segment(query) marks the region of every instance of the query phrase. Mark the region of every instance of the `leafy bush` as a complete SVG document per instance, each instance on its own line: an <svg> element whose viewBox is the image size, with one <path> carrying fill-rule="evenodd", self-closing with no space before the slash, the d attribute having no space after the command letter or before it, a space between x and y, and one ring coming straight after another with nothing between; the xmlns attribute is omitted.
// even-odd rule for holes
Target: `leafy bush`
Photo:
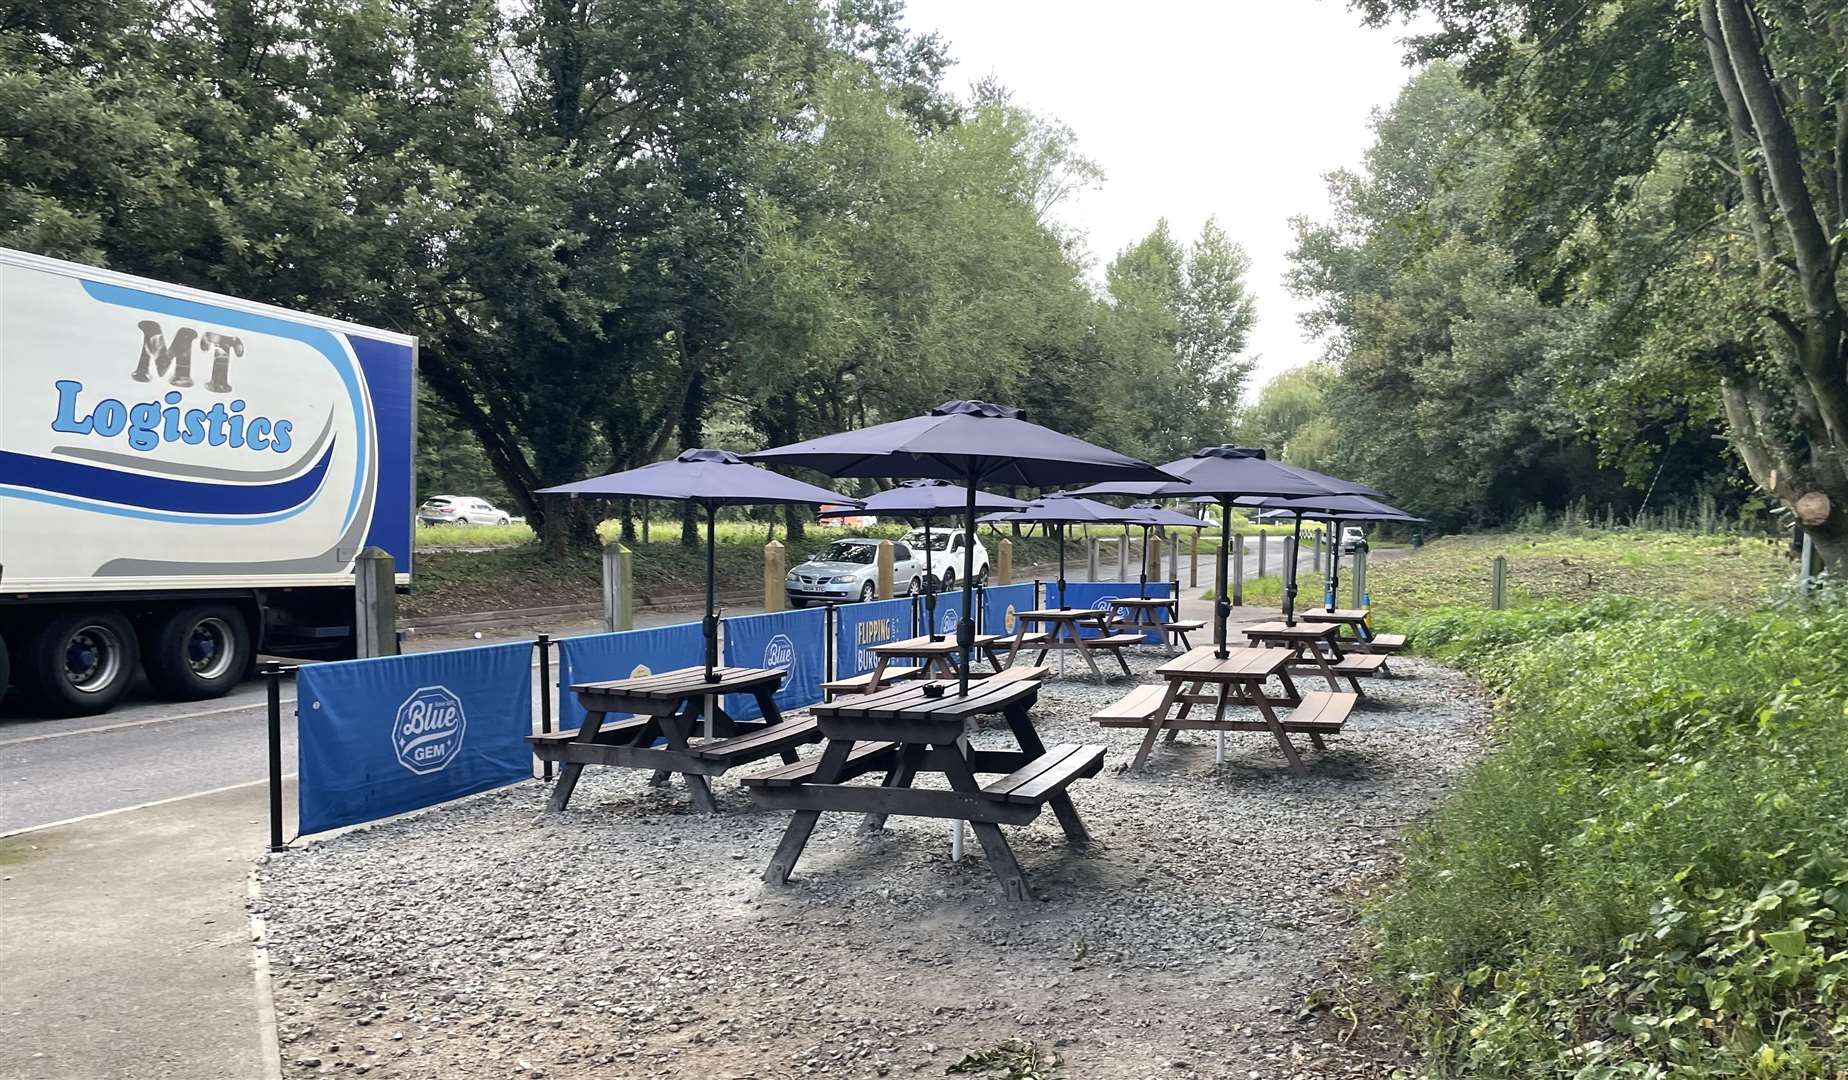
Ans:
<svg viewBox="0 0 1848 1080"><path fill-rule="evenodd" d="M1409 623L1415 646L1473 667L1498 696L1502 745L1412 838L1403 882L1371 912L1382 967L1440 1072L1492 1077L1835 1076L1848 1067L1848 1010L1841 991L1848 958L1848 614L1838 609L1774 615L1665 610L1614 601L1507 612L1441 611Z"/></svg>

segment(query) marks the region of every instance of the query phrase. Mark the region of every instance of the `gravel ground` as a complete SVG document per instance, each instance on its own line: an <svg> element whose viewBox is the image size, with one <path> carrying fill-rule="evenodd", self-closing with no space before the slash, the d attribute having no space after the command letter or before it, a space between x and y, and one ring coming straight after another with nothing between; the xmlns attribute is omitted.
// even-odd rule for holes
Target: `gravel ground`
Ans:
<svg viewBox="0 0 1848 1080"><path fill-rule="evenodd" d="M262 873L286 1076L341 1074L455 1080L512 1077L736 1077L941 1075L965 1055L1021 1039L1047 1063L1012 1076L1069 1078L1375 1076L1389 1069L1333 1023L1306 1010L1305 997L1353 955L1354 893L1392 868L1398 829L1427 808L1482 749L1486 704L1463 675L1415 660L1393 661L1402 678L1367 682L1370 697L1325 754L1298 740L1313 776L1295 779L1266 735L1229 734L1227 764L1214 766L1212 735L1192 732L1157 750L1145 776L1123 774L1138 737L1090 725L1087 713L1127 691L1068 678L1049 683L1033 713L1045 742L1108 742L1105 772L1071 789L1094 843L1082 854L1067 848L1051 813L1007 833L1039 904L1006 905L971 835L963 862L951 863L947 822L896 817L882 836L859 836L857 817L825 814L788 887L765 886L760 877L789 815L757 809L730 780L714 782L724 813L710 818L691 811L683 787L651 788L635 770L589 769L565 816L541 814L545 786L525 784L269 857ZM974 742L1003 744L1004 732L980 732Z"/></svg>

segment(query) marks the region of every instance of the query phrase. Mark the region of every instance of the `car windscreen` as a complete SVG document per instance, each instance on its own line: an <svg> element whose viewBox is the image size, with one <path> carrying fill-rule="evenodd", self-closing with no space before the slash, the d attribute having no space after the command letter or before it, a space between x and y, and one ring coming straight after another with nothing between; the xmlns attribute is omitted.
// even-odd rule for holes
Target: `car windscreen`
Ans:
<svg viewBox="0 0 1848 1080"><path fill-rule="evenodd" d="M925 544L925 533L921 530L914 530L906 535L905 539L907 543L921 550L927 546L932 552L946 550L952 535L948 531L940 530L932 530L929 535L929 544Z"/></svg>
<svg viewBox="0 0 1848 1080"><path fill-rule="evenodd" d="M872 544L862 542L836 541L816 557L815 561L869 564L875 560L875 550Z"/></svg>

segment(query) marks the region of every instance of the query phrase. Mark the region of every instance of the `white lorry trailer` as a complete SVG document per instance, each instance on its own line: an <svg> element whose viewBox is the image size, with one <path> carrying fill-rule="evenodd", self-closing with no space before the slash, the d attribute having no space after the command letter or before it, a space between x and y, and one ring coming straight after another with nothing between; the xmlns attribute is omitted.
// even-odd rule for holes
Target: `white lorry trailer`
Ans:
<svg viewBox="0 0 1848 1080"><path fill-rule="evenodd" d="M393 556L400 585L409 582L413 510L416 338L0 248L0 691L31 696L39 710L68 715L100 712L112 706L141 671L163 696L191 700L223 694L245 676L258 653L324 658L354 655L354 562L361 549L376 545Z"/></svg>

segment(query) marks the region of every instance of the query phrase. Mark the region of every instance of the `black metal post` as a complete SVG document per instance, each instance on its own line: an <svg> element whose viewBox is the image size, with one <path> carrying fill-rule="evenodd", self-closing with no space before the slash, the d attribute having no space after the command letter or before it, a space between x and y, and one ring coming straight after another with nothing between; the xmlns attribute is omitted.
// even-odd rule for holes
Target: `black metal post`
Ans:
<svg viewBox="0 0 1848 1080"><path fill-rule="evenodd" d="M1300 540L1302 517L1300 513L1295 516L1294 532L1289 554L1284 605L1285 624L1289 626L1295 626L1294 604L1298 589L1297 573L1300 551Z"/></svg>
<svg viewBox="0 0 1848 1080"><path fill-rule="evenodd" d="M1138 599L1146 598L1148 545L1152 526L1142 526L1144 539L1139 560L1139 590Z"/></svg>
<svg viewBox="0 0 1848 1080"><path fill-rule="evenodd" d="M967 696L975 634L974 624L970 616L970 605L972 597L973 557L973 544L966 542L964 548L962 591L962 609L957 629L957 643L959 647L961 663L958 682L958 696ZM965 509L965 537L973 536L976 528L978 472L973 462L969 469Z"/></svg>
<svg viewBox="0 0 1848 1080"><path fill-rule="evenodd" d="M837 630L837 613L835 605L827 601L824 605L824 676L827 681L832 681L837 678L837 658L835 646L835 638Z"/></svg>
<svg viewBox="0 0 1848 1080"><path fill-rule="evenodd" d="M280 851L286 848L283 838L283 804L281 706L280 689L284 666L272 661L263 663L260 672L267 682L267 717L270 851Z"/></svg>
<svg viewBox="0 0 1848 1080"><path fill-rule="evenodd" d="M1058 575L1057 579L1058 605L1059 610L1066 610L1066 604L1065 543L1066 539L1065 532L1066 524L1062 522L1052 524L1056 531L1056 541L1058 549Z"/></svg>
<svg viewBox="0 0 1848 1080"><path fill-rule="evenodd" d="M548 734L552 731L554 689L551 678L550 648L552 643L548 634L540 633L535 642L539 652L540 676L541 733ZM548 758L543 765L543 778L549 782L553 779L554 763Z"/></svg>
<svg viewBox="0 0 1848 1080"><path fill-rule="evenodd" d="M1340 530L1337 522L1331 518L1327 523L1330 532L1336 534L1330 544L1329 575L1325 584L1325 610L1332 612L1338 604L1339 564L1341 549Z"/></svg>
<svg viewBox="0 0 1848 1080"><path fill-rule="evenodd" d="M704 678L706 682L717 682L718 678L716 671L718 655L718 619L716 613L715 581L716 577L715 546L715 530L716 506L708 502L707 507L706 611L702 624L704 640Z"/></svg>
<svg viewBox="0 0 1848 1080"><path fill-rule="evenodd" d="M1231 604L1228 594L1230 586L1228 563L1231 538L1229 527L1231 508L1231 499L1222 497L1220 501L1222 512L1222 540L1217 559L1217 574L1221 587L1215 606L1214 641L1216 658L1223 659L1228 658L1227 635Z"/></svg>
<svg viewBox="0 0 1848 1080"><path fill-rule="evenodd" d="M936 590L932 568L931 536L932 532L930 515L925 515L923 519L924 524L925 554L926 569L924 607L929 640L933 642L941 640L942 636L937 632L936 609Z"/></svg>

